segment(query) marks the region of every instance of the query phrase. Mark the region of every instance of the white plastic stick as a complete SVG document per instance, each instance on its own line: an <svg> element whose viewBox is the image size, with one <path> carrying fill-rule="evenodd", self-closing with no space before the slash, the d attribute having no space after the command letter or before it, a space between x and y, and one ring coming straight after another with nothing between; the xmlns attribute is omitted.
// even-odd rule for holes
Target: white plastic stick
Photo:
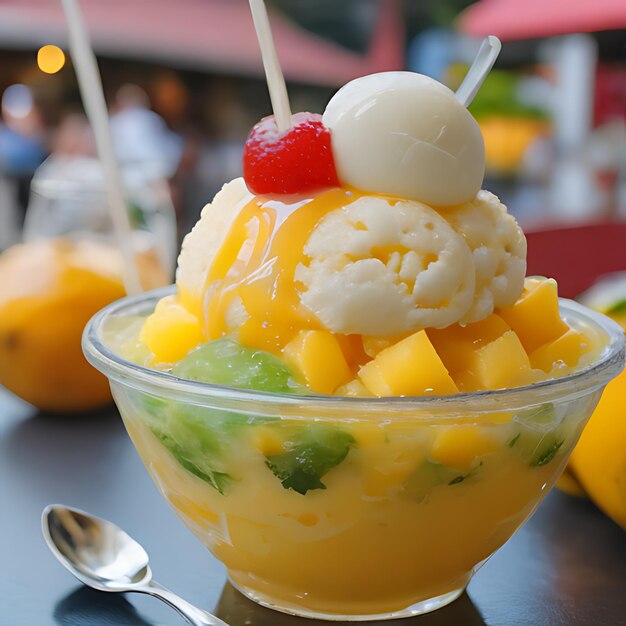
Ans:
<svg viewBox="0 0 626 626"><path fill-rule="evenodd" d="M123 262L123 279L126 290L129 295L140 293L142 289L132 242L132 235L125 197L117 161L114 154L107 109L96 58L92 48L82 14L77 0L62 0L69 34L69 47L79 86L84 108L93 130L98 153L104 172L108 197L113 225Z"/></svg>
<svg viewBox="0 0 626 626"><path fill-rule="evenodd" d="M251 11L260 48L275 120L279 131L285 132L291 128L291 110L284 77L279 62L274 43L266 7L263 0L249 0Z"/></svg>
<svg viewBox="0 0 626 626"><path fill-rule="evenodd" d="M456 92L456 97L466 108L473 100L493 66L501 50L501 42L496 36L488 36L483 41L475 58L462 83Z"/></svg>

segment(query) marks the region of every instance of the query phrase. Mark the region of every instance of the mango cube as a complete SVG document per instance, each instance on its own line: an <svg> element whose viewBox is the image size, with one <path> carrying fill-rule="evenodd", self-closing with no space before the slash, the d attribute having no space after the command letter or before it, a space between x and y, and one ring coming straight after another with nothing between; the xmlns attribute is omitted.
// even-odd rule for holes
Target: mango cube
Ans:
<svg viewBox="0 0 626 626"><path fill-rule="evenodd" d="M527 353L532 353L540 346L556 339L566 333L569 329L566 323L561 319L559 311L557 285L555 280L543 278L531 278L526 280L523 294L513 305L498 310L498 313L518 336Z"/></svg>
<svg viewBox="0 0 626 626"><path fill-rule="evenodd" d="M559 363L564 363L570 367L575 367L579 362L581 357L591 349L591 345L589 339L582 333L573 329L572 328L558 338L539 347L530 356L531 367L550 373L555 365Z"/></svg>
<svg viewBox="0 0 626 626"><path fill-rule="evenodd" d="M477 458L500 449L501 445L494 437L475 425L461 425L448 427L440 427L431 448L430 456L433 461L458 469L469 470Z"/></svg>
<svg viewBox="0 0 626 626"><path fill-rule="evenodd" d="M362 340L360 335L353 334L351 335L337 334L336 337L340 345L347 362L352 371L356 371L361 366L365 363L371 359L366 353L363 346Z"/></svg>
<svg viewBox="0 0 626 626"><path fill-rule="evenodd" d="M426 332L422 330L383 350L371 361L362 367L359 372L359 377L367 389L376 396L402 396L441 395L457 393L458 389L429 339Z"/></svg>
<svg viewBox="0 0 626 626"><path fill-rule="evenodd" d="M265 456L271 456L281 454L284 450L284 441L279 430L260 426L252 431L252 445Z"/></svg>
<svg viewBox="0 0 626 626"><path fill-rule="evenodd" d="M292 328L287 326L271 323L265 323L256 318L250 318L241 325L236 334L238 341L245 346L269 352L280 356L281 348L293 338L294 332Z"/></svg>
<svg viewBox="0 0 626 626"><path fill-rule="evenodd" d="M477 350L474 355L474 360L471 371L475 376L480 389L497 389L508 388L528 384L537 377L532 370L529 358L520 340L514 331L508 331L497 339Z"/></svg>
<svg viewBox="0 0 626 626"><path fill-rule="evenodd" d="M379 354L383 350L399 342L413 333L402 333L397 335L385 337L369 336L362 336L361 339L363 351L368 357L373 358Z"/></svg>
<svg viewBox="0 0 626 626"><path fill-rule="evenodd" d="M198 318L181 305L175 296L171 295L164 298L158 303L153 314L147 318L141 331L140 338L154 355L155 363L173 363L182 359L187 353L205 340L204 334Z"/></svg>
<svg viewBox="0 0 626 626"><path fill-rule="evenodd" d="M304 330L299 332L293 340L286 345L283 352L286 363L295 369L313 391L325 394L332 394L336 388L350 380L352 375L339 341L335 335L325 330Z"/></svg>
<svg viewBox="0 0 626 626"><path fill-rule="evenodd" d="M444 364L454 379L464 376L466 372L472 368L475 352L481 347L500 337L511 328L497 315L493 314L484 320L464 326L455 324L444 329L429 329L427 333L430 340Z"/></svg>

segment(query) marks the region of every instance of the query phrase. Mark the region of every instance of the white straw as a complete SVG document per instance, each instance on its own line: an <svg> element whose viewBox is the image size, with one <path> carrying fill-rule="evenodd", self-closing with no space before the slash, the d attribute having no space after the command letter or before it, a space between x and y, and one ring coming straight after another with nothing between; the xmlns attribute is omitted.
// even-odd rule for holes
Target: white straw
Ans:
<svg viewBox="0 0 626 626"><path fill-rule="evenodd" d="M496 36L488 36L483 41L475 58L462 83L456 92L456 97L466 108L473 100L496 61L501 49L501 42Z"/></svg>
<svg viewBox="0 0 626 626"><path fill-rule="evenodd" d="M260 47L275 120L279 131L284 133L291 128L291 111L285 81L276 51L266 8L263 0L249 0L251 10L255 28Z"/></svg>
<svg viewBox="0 0 626 626"><path fill-rule="evenodd" d="M93 130L99 157L104 171L110 210L114 229L122 257L123 265L123 279L126 290L129 295L140 293L142 289L132 242L131 226L117 162L114 154L107 109L96 58L92 48L82 14L77 0L62 0L63 7L69 32L69 47L79 86L84 108Z"/></svg>

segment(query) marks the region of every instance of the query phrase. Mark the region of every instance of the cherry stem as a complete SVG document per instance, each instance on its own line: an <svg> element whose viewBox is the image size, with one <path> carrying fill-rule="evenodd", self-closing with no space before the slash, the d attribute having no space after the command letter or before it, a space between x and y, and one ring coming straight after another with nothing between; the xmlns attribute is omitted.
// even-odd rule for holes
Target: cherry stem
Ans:
<svg viewBox="0 0 626 626"><path fill-rule="evenodd" d="M251 11L260 48L275 120L280 133L285 132L291 128L291 110L284 76L281 69L272 34L266 7L263 0L249 0Z"/></svg>
<svg viewBox="0 0 626 626"><path fill-rule="evenodd" d="M456 96L463 106L468 107L473 100L493 66L501 50L501 42L496 36L488 36L483 41L475 58L462 83L456 92Z"/></svg>

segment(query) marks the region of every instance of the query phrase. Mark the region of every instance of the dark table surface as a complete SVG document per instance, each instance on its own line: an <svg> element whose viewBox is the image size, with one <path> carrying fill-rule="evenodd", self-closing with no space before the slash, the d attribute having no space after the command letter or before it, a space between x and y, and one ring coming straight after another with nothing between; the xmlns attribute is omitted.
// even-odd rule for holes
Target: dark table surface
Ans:
<svg viewBox="0 0 626 626"><path fill-rule="evenodd" d="M150 555L154 578L194 603L214 611L232 626L313 626L322 622L292 618L254 605L226 583L224 569L181 524L157 492L137 456L116 412L112 408L97 415L68 417L36 415L31 408L0 391L0 626L181 626L184 622L163 604L149 597L99 593L81 586L49 553L40 531L40 512L48 503L61 503L81 508L116 522L142 543ZM410 626L615 626L626 625L626 534L590 504L555 491L549 495L531 521L480 570L461 599L435 613L398 622Z"/></svg>

